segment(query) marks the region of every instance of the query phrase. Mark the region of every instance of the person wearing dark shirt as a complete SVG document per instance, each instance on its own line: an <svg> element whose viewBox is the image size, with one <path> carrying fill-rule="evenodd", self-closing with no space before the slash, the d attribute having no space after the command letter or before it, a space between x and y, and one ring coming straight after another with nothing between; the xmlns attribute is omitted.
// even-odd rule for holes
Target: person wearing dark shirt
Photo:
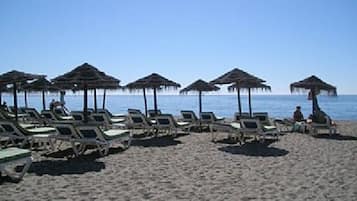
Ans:
<svg viewBox="0 0 357 201"><path fill-rule="evenodd" d="M294 112L293 116L294 122L293 131L300 132L304 133L306 130L304 120L305 122L304 117L301 111L301 107L299 106L297 106L295 111Z"/></svg>
<svg viewBox="0 0 357 201"><path fill-rule="evenodd" d="M301 107L299 106L297 106L295 111L293 115L294 121L295 121L299 122L304 121L304 117L301 111Z"/></svg>

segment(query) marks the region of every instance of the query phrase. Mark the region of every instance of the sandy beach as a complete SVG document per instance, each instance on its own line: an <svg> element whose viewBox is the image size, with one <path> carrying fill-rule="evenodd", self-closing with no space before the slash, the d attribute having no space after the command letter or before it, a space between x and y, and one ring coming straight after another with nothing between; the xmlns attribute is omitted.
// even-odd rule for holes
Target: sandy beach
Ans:
<svg viewBox="0 0 357 201"><path fill-rule="evenodd" d="M174 139L170 137L148 138L136 138L130 148L124 151L119 148L112 148L109 155L101 158L98 153L89 151L83 156L76 158L67 158L73 150L67 149L48 154L43 151L33 151L34 160L30 169L21 182L13 183L3 178L0 188L0 200L135 200L264 200L357 200L357 122L347 121L338 121L340 136L332 137L323 134L313 137L306 134L290 133L280 137L279 141L266 141L263 145L253 141L242 145L231 143L225 139L228 135L221 133L217 143L211 142L211 136L207 133L191 133L191 135L180 135Z"/></svg>

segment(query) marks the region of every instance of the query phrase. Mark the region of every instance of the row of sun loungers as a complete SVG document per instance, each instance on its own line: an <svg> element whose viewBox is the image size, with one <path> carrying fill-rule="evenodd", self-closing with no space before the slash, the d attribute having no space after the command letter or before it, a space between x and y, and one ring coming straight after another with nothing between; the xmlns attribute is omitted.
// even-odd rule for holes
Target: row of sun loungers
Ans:
<svg viewBox="0 0 357 201"><path fill-rule="evenodd" d="M199 128L199 132L204 128L208 128L212 137L212 141L216 141L218 133L228 133L229 137L240 143L244 143L247 138L251 138L259 140L262 142L268 137L278 138L281 130L278 124L284 124L284 122L274 121L269 118L267 113L254 113L252 118L246 113L235 113L233 121L229 122L211 112L201 112L198 118L193 111L181 111L182 118L176 119L170 114L162 114L160 110L158 113L153 112L147 117L138 110L134 109L128 109L128 115L113 115L107 110L103 110L91 111L88 122L83 123L84 117L83 113L74 111L68 115L61 111L55 111L45 110L40 113L36 110L32 108L25 108L23 118L26 119L26 123L21 123L11 120L11 113L0 112L0 134L1 144L6 147L10 145L21 147L19 148L12 147L0 150L0 171L14 179L20 179L24 175L31 163L31 152L22 148L29 144L31 149L36 144L43 146L49 151L54 151L59 149L63 143L69 143L76 157L84 153L89 145L93 147L103 156L108 154L110 148L115 144L119 144L125 149L129 148L134 133L139 130L147 135L157 136L163 133L176 137L179 131L188 133L194 128ZM23 171L18 174L13 173L6 168L11 165L20 163L25 164ZM312 123L310 125L312 130L326 127L321 125L316 126Z"/></svg>

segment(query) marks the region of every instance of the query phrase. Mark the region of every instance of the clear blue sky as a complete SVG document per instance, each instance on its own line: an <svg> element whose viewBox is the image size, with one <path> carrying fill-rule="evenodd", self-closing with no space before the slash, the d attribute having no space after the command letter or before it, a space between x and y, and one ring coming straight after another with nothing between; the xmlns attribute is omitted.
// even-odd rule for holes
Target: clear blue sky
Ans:
<svg viewBox="0 0 357 201"><path fill-rule="evenodd" d="M200 78L209 81L230 70L234 67L238 67L265 80L271 85L274 94L288 94L290 83L314 74L337 87L339 94L357 94L357 2L353 0L223 0L210 1L180 0L175 1L167 0L158 1L154 0L102 0L98 1L84 0L0 0L0 73L6 72L14 69L28 72L48 74L49 79L64 73L85 62L89 63L121 80L122 85L156 71L168 78L180 83L183 87Z"/></svg>

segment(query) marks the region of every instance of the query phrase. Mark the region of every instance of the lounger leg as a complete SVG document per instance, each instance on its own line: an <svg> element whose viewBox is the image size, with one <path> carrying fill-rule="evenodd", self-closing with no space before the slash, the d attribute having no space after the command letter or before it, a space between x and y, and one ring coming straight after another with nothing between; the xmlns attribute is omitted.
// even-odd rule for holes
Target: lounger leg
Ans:
<svg viewBox="0 0 357 201"><path fill-rule="evenodd" d="M13 172L10 171L5 168L3 168L4 173L10 177L13 181L18 181L22 179L24 175L28 170L32 162L32 158L30 157L29 157L25 159L25 165L20 173L16 173L15 171ZM16 166L15 167L16 169Z"/></svg>

